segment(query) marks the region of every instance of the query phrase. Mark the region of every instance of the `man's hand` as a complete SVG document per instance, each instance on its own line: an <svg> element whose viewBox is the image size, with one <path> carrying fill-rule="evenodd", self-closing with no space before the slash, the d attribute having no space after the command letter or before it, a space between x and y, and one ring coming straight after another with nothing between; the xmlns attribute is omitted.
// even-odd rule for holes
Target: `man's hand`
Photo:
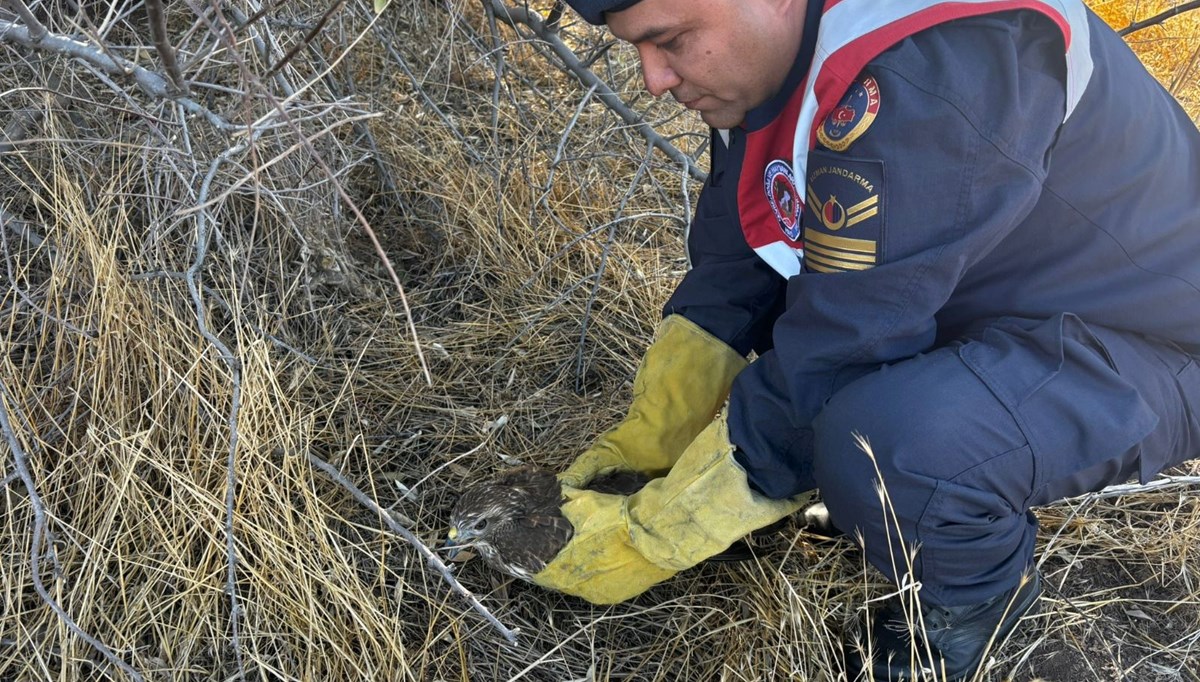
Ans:
<svg viewBox="0 0 1200 682"><path fill-rule="evenodd" d="M631 545L625 505L628 498L564 486L563 493L566 500L561 510L574 526L573 538L544 569L532 577L533 582L547 588L577 596L595 604L610 604L630 599L675 574L675 570L662 568L651 563Z"/></svg>
<svg viewBox="0 0 1200 682"><path fill-rule="evenodd" d="M671 576L718 553L743 536L795 512L810 500L808 494L785 500L771 500L752 491L740 466L734 461L723 414L689 445L667 476L651 481L639 492L628 497L591 492L564 485L565 504L561 510L576 528L571 540L543 570L531 577L535 583L603 605L630 599Z"/></svg>
<svg viewBox="0 0 1200 682"><path fill-rule="evenodd" d="M604 434L560 476L562 483L580 489L596 476L618 470L636 471L652 477L663 475L702 429L710 423L726 399L734 378L747 364L744 357L681 315L669 315L659 326L656 339L647 350L634 381L634 393L628 414L622 422Z"/></svg>

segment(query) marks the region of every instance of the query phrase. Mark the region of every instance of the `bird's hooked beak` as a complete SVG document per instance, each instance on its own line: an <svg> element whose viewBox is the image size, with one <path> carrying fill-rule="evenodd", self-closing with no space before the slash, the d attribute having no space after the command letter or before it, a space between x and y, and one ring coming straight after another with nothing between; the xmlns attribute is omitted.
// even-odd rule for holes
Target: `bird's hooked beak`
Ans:
<svg viewBox="0 0 1200 682"><path fill-rule="evenodd" d="M461 534L457 526L451 526L448 532L444 547L448 549L446 556L448 560L454 560L462 550L458 545Z"/></svg>

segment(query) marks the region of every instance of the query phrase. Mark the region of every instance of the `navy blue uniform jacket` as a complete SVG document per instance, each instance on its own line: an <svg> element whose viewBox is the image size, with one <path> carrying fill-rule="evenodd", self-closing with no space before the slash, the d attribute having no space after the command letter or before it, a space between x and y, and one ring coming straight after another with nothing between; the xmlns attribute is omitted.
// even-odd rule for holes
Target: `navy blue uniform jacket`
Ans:
<svg viewBox="0 0 1200 682"><path fill-rule="evenodd" d="M741 128L713 135L709 174L687 242L693 265L665 306L664 314L681 313L743 354L756 351L759 357L735 381L729 404L730 434L755 486L777 498L810 488L811 422L829 397L848 382L883 365L914 356L1002 316L1042 319L1067 311L1087 322L1172 341L1193 354L1200 351L1200 132L1175 100L1152 78L1120 38L1089 10L1087 20L1094 73L1067 122L1062 31L1038 12L1011 11L952 21L913 34L872 59L823 126L821 141L809 154L805 178L764 171L762 161L747 162L746 138L784 122L786 102L805 76L813 55L821 3L812 3L805 38L784 92L750 113ZM764 182L780 225L805 245L800 274L784 278L748 245L738 186ZM792 213L796 193L804 194L806 209ZM754 471L788 472L757 480Z"/></svg>

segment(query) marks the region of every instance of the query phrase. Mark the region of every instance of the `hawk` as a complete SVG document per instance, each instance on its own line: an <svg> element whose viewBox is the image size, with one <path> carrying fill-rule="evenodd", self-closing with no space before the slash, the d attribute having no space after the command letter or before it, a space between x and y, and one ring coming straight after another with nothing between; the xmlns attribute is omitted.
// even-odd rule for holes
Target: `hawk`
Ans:
<svg viewBox="0 0 1200 682"><path fill-rule="evenodd" d="M490 480L467 489L460 497L452 513L451 528L446 545L451 548L451 558L462 548L473 547L491 568L527 581L540 570L567 544L574 532L572 525L561 513L562 497L560 483L552 470L534 466L520 466L503 472ZM616 472L597 477L586 488L603 493L629 495L638 491L650 480L643 475L633 472Z"/></svg>
<svg viewBox="0 0 1200 682"><path fill-rule="evenodd" d="M560 483L552 470L534 466L521 466L502 472L491 480L472 486L461 495L452 512L450 529L446 543L451 560L461 549L474 548L487 565L497 570L526 581L545 567L571 539L574 529L561 512L562 499ZM597 477L586 488L601 493L630 495L641 489L651 479L637 472L619 471ZM754 558L753 550L744 542L740 541L708 561L744 561ZM782 522L762 530L769 532L782 529Z"/></svg>

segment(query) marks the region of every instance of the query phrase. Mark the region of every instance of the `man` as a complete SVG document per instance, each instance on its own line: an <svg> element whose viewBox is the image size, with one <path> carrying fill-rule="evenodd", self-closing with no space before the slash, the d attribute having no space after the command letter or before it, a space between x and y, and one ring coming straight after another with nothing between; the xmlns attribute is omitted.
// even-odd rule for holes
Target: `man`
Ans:
<svg viewBox="0 0 1200 682"><path fill-rule="evenodd" d="M693 266L666 305L663 323L639 370L629 416L576 461L561 478L576 536L534 581L597 602L621 601L720 550L742 534L794 512L818 487L837 527L861 535L867 559L891 579L918 587L919 614L897 599L861 626L873 656L847 646L850 679L913 679L924 667L957 679L974 674L991 643L1001 641L1036 601L1041 587L1032 566L1036 521L1029 508L1156 472L1200 454L1200 136L1194 124L1112 31L1078 1L784 0L568 0L581 15L637 47L648 91L672 96L712 125L712 166L688 240ZM577 490L591 476L616 469L635 469L661 478L627 498Z"/></svg>

